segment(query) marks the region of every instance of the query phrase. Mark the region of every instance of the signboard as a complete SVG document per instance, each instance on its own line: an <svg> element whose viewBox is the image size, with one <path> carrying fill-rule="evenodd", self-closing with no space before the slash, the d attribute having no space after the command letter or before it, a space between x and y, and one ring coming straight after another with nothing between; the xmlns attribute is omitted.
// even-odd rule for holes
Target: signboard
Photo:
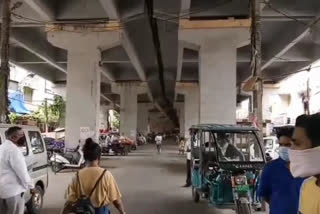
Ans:
<svg viewBox="0 0 320 214"><path fill-rule="evenodd" d="M136 138L136 134L135 130L131 130L130 133L130 137L134 138L135 136Z"/></svg>
<svg viewBox="0 0 320 214"><path fill-rule="evenodd" d="M91 130L90 127L80 127L80 139L83 140L84 140L91 137L91 138L94 137L94 133L95 135L94 131Z"/></svg>

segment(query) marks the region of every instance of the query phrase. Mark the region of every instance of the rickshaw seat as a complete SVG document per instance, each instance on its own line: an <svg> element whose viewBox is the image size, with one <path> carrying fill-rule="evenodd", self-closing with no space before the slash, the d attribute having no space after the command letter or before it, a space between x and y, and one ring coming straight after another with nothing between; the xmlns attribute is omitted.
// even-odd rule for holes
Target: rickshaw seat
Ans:
<svg viewBox="0 0 320 214"><path fill-rule="evenodd" d="M200 157L200 153L199 155L200 149L199 147L195 147L194 149L193 147L192 155L194 159L199 159Z"/></svg>
<svg viewBox="0 0 320 214"><path fill-rule="evenodd" d="M208 152L203 152L203 159L204 163L213 162L217 162L217 156L215 151L212 151Z"/></svg>

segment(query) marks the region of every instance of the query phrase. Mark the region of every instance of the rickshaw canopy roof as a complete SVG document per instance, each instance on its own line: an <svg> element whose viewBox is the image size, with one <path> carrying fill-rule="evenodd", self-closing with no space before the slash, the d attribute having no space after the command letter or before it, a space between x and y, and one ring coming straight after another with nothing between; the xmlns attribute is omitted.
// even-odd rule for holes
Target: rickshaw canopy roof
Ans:
<svg viewBox="0 0 320 214"><path fill-rule="evenodd" d="M200 124L198 125L193 125L191 128L191 130L201 130L219 132L243 132L258 131L258 129L254 127L250 126L235 125L225 124Z"/></svg>

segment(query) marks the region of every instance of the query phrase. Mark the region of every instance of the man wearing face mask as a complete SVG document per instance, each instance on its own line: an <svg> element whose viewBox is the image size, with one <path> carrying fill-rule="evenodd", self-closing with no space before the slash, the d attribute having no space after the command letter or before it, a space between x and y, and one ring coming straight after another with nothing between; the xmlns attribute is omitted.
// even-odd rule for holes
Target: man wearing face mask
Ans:
<svg viewBox="0 0 320 214"><path fill-rule="evenodd" d="M303 179L301 178L294 178L291 174L289 170L289 149L291 145L291 138L293 131L293 126L287 126L285 127L281 127L276 130L280 146L279 151L279 158L268 163L265 167L262 173L260 182L258 190L258 195L264 199L270 206L270 214L297 214L298 210L299 196L299 192Z"/></svg>
<svg viewBox="0 0 320 214"><path fill-rule="evenodd" d="M26 139L24 133L20 127L12 127L7 130L6 135L7 139L0 147L0 208L1 214L23 214L25 205L24 197L24 193L28 190L33 190L34 186L32 181L28 173L26 164L25 159L19 147L23 147L26 143Z"/></svg>
<svg viewBox="0 0 320 214"><path fill-rule="evenodd" d="M294 177L304 177L302 178L310 177L303 184L301 188L299 212L302 214L320 214L320 114L315 114L313 115L302 115L297 118L296 122L296 126L294 132L292 141L293 143L289 154L291 162L290 167L291 172Z"/></svg>

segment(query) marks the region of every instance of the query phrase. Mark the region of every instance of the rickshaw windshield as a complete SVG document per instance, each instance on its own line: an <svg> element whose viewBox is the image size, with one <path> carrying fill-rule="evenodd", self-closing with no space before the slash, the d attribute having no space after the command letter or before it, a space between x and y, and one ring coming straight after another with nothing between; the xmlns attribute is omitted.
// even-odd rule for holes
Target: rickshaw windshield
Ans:
<svg viewBox="0 0 320 214"><path fill-rule="evenodd" d="M263 157L263 153L256 136L253 132L238 132L236 133L215 133L215 137L217 144L217 148L218 160L221 162L262 162L264 161Z"/></svg>

